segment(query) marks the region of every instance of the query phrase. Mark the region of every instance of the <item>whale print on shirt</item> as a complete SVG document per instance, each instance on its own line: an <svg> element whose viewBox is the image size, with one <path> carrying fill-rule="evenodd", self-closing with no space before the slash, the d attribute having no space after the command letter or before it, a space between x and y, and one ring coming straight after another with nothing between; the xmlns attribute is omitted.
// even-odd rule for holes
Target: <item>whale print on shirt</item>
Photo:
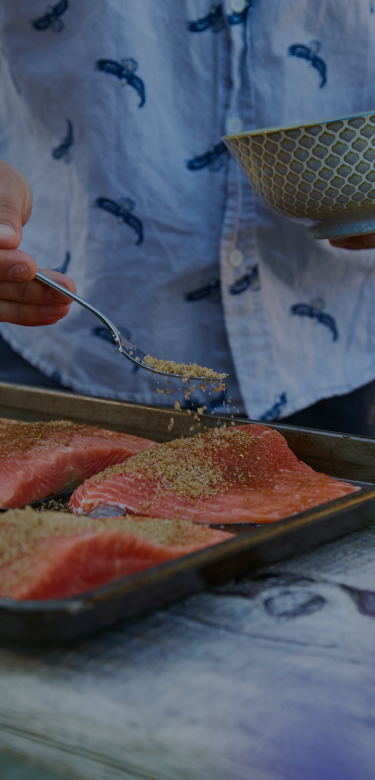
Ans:
<svg viewBox="0 0 375 780"><path fill-rule="evenodd" d="M118 350L118 348L110 331L104 326L97 326L92 329L91 333L93 337L99 338L104 341L111 344ZM125 338L129 340L131 335L129 331L125 328L120 328L120 331ZM131 373L135 373L140 370L140 366L133 364L132 368Z"/></svg>
<svg viewBox="0 0 375 780"><path fill-rule="evenodd" d="M65 274L67 271L68 267L70 263L71 256L69 251L68 250L65 254L65 258L63 262L59 267L52 269L53 270L60 273Z"/></svg>
<svg viewBox="0 0 375 780"><path fill-rule="evenodd" d="M270 421L278 419L281 415L283 409L287 403L287 396L285 392L280 395L278 400L274 403L272 407L265 412L259 419L262 421Z"/></svg>
<svg viewBox="0 0 375 780"><path fill-rule="evenodd" d="M220 302L221 298L221 290L220 279L211 279L208 284L193 291L189 292L185 294L185 300L189 302L194 301L198 301L203 299L207 299L212 302Z"/></svg>
<svg viewBox="0 0 375 780"><path fill-rule="evenodd" d="M117 345L111 333L106 326L97 326L91 329L92 335L105 341L112 344L116 349L118 349ZM128 340L130 340L130 332L125 328L119 328L121 334Z"/></svg>
<svg viewBox="0 0 375 780"><path fill-rule="evenodd" d="M229 287L229 291L231 295L238 295L244 292L250 288L254 290L260 290L260 281L258 265L255 265L247 268L246 273L238 279Z"/></svg>
<svg viewBox="0 0 375 780"><path fill-rule="evenodd" d="M73 126L71 121L67 118L67 132L65 136L62 140L60 145L52 149L52 156L57 160L63 159L67 164L69 161L69 150L73 143Z"/></svg>
<svg viewBox="0 0 375 780"><path fill-rule="evenodd" d="M332 340L337 341L339 335L336 323L334 317L323 311L326 302L322 299L318 298L318 299L310 301L310 303L301 303L293 305L290 310L291 315L306 317L308 317L317 322L327 327L332 334Z"/></svg>
<svg viewBox="0 0 375 780"><path fill-rule="evenodd" d="M193 21L187 22L187 27L190 32L203 32L210 29L215 33L217 33L224 29L226 23L230 25L235 25L240 24L246 21L246 16L251 4L251 0L248 1L242 11L236 12L226 15L223 12L222 4L212 5L210 10L205 16Z"/></svg>
<svg viewBox="0 0 375 780"><path fill-rule="evenodd" d="M135 204L131 199L125 198L120 199L117 201L108 198L100 197L96 199L96 205L100 208L112 214L117 217L119 223L123 222L128 225L134 230L138 237L136 245L142 243L144 237L143 232L143 225L139 218L131 213L134 208Z"/></svg>
<svg viewBox="0 0 375 780"><path fill-rule="evenodd" d="M311 41L309 45L297 44L290 46L287 53L292 56L305 59L317 70L321 77L320 88L325 86L327 79L327 68L325 63L321 57L317 56L319 51L320 51L321 45L318 41Z"/></svg>
<svg viewBox="0 0 375 780"><path fill-rule="evenodd" d="M223 142L219 142L219 143L209 148L206 153L194 157L186 162L186 167L190 170L199 170L208 166L211 170L219 170L224 165L223 155L227 154L227 148Z"/></svg>
<svg viewBox="0 0 375 780"><path fill-rule="evenodd" d="M47 11L43 16L31 21L33 27L38 30L45 30L49 28L55 32L60 32L64 27L63 21L61 19L62 14L68 9L68 0L60 0L53 6L47 5Z"/></svg>
<svg viewBox="0 0 375 780"><path fill-rule="evenodd" d="M134 88L140 98L139 107L142 107L145 103L146 98L144 81L134 74L138 67L138 63L132 58L122 58L119 62L111 59L100 59L96 62L95 66L97 70L114 75L121 81L121 85L123 86L127 84Z"/></svg>

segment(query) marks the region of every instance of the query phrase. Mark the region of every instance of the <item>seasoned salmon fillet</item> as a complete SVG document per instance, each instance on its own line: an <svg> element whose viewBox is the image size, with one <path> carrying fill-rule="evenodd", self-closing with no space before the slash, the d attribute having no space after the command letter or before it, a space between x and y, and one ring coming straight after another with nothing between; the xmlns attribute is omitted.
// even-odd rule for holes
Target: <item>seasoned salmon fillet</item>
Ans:
<svg viewBox="0 0 375 780"><path fill-rule="evenodd" d="M214 429L203 434L162 444L156 449L140 453L125 463L108 469L85 482L73 494L70 501L71 511L77 514L99 516L102 506L116 507L121 512L173 518L177 516L201 523L221 524L236 523L270 523L353 492L358 488L315 471L296 457L280 433L264 425L251 424L223 429Z"/></svg>
<svg viewBox="0 0 375 780"><path fill-rule="evenodd" d="M85 479L113 464L117 464L140 451L155 446L155 442L129 435L64 421L46 423L42 422L31 423L0 419L0 507L8 508L21 507L36 500L80 484Z"/></svg>
<svg viewBox="0 0 375 780"><path fill-rule="evenodd" d="M11 510L0 515L0 596L21 600L61 598L83 593L104 584L232 538L231 534L218 531L186 521L140 517L96 520L48 511L37 513L29 506L22 510Z"/></svg>

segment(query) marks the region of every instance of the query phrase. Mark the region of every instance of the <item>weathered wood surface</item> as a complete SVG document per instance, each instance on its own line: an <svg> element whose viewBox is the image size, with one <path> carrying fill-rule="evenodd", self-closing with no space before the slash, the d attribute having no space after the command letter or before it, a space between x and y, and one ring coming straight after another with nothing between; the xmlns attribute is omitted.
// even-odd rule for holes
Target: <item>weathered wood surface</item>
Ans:
<svg viewBox="0 0 375 780"><path fill-rule="evenodd" d="M68 776L98 780L292 780L375 780L375 525L325 547L258 573L251 580L195 596L164 611L121 625L97 637L63 648L43 649L0 648L0 750L7 750Z"/></svg>
<svg viewBox="0 0 375 780"><path fill-rule="evenodd" d="M25 759L19 756L12 755L8 753L0 752L0 780L71 780L72 776L70 772L62 774L56 772L50 769L41 767L39 763Z"/></svg>

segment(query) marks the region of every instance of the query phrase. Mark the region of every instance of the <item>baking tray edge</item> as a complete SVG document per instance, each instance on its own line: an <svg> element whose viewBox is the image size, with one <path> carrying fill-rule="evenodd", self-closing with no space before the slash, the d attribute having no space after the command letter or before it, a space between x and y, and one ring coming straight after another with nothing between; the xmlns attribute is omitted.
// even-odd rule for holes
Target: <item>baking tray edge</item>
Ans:
<svg viewBox="0 0 375 780"><path fill-rule="evenodd" d="M163 607L174 601L223 582L249 574L259 568L285 559L349 533L369 523L375 516L375 486L362 489L358 492L271 525L253 529L227 542L104 586L90 593L58 601L28 602L0 599L0 639L27 643L58 642L85 636L150 609ZM165 408L140 405L0 383L0 416L30 420L63 418L151 437L161 442L181 435L189 436L191 419L184 413ZM282 433L297 456L314 468L341 479L356 480L373 484L375 480L375 439L300 428L279 423L265 423ZM202 420L209 428L229 419L224 417L203 416ZM167 431L171 413L176 421L173 433ZM249 423L253 421L236 419L236 423Z"/></svg>
<svg viewBox="0 0 375 780"><path fill-rule="evenodd" d="M165 607L172 602L235 578L239 578L260 568L277 562L347 534L368 524L375 517L375 487L371 486L353 494L270 525L255 529L250 533L242 534L229 541L109 584L83 595L58 601L33 601L23 602L0 598L0 639L25 643L54 643L79 638L109 627L122 620L152 609Z"/></svg>

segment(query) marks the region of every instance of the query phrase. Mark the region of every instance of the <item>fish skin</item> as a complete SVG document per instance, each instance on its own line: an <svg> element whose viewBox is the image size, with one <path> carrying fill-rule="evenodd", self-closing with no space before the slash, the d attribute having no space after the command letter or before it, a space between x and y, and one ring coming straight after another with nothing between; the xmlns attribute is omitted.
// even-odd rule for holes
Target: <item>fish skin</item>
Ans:
<svg viewBox="0 0 375 780"><path fill-rule="evenodd" d="M0 519L0 596L20 600L44 600L62 598L81 594L107 583L164 563L233 538L232 534L195 525L170 521L139 517L124 521L120 518L94 521L84 517L78 532L74 525L77 518L55 512L46 512L38 514L28 506L26 510L7 511ZM13 544L20 524L43 525L42 538L25 546L25 534L23 538L22 552L17 551L12 557L2 561L2 546ZM178 544L166 539L163 544L163 537L159 529L160 525L177 526ZM148 528L148 538L143 536L137 525ZM62 536L55 524L63 523ZM13 530L9 530L13 523Z"/></svg>
<svg viewBox="0 0 375 780"><path fill-rule="evenodd" d="M217 436L224 437L222 442L229 442L229 447L216 452L214 447L215 437L213 431L209 431L200 437L207 442L207 453L211 453L222 470L228 488L206 498L190 499L182 497L168 487L161 489L147 477L146 470L140 471L142 479L131 473L126 473L126 463L123 475L107 473L86 482L75 491L70 500L70 508L73 513L87 515L103 503L125 507L128 513L168 517L179 517L193 520L198 523L208 523L220 525L247 523L271 523L351 493L358 489L351 485L316 472L296 457L280 433L264 425L250 424L231 428ZM251 437L241 453L236 448L236 431ZM196 437L180 441L185 453L184 457L189 458L189 448ZM159 446L165 448L177 443L170 442Z"/></svg>
<svg viewBox="0 0 375 780"><path fill-rule="evenodd" d="M126 434L85 426L74 426L71 430L68 423L61 423L61 429L41 423L35 424L9 420L0 420L0 507L7 508L21 507L36 500L55 494L78 484L112 464L116 464L144 449L155 446L155 442ZM36 442L32 449L20 456L15 446L9 457L2 455L2 436L8 436L11 430L16 445L22 430L22 439L35 432L35 425L43 426L40 430L47 433L47 438L40 443ZM68 447L57 443L68 434L70 438ZM74 427L74 432L72 437L70 432Z"/></svg>

